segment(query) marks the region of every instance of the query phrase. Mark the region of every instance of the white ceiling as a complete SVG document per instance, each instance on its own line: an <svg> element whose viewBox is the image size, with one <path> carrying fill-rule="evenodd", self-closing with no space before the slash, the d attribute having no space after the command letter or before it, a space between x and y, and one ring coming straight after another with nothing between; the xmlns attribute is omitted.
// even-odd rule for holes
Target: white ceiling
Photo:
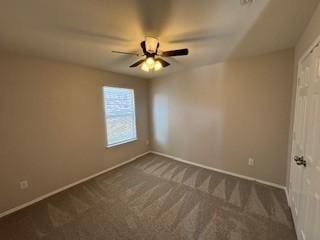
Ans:
<svg viewBox="0 0 320 240"><path fill-rule="evenodd" d="M294 46L320 0L256 0L251 6L241 6L239 0L91 0L0 0L0 47L27 54L61 60L110 71L149 78L195 66L199 66L218 62L235 57L255 55L287 48ZM166 60L173 65L156 73L145 73L138 68L134 69L127 67L138 59L134 56L113 54L110 50L129 51L141 50L139 46L145 35L153 36L159 38L161 51L179 48L189 48L189 56L170 58Z"/></svg>

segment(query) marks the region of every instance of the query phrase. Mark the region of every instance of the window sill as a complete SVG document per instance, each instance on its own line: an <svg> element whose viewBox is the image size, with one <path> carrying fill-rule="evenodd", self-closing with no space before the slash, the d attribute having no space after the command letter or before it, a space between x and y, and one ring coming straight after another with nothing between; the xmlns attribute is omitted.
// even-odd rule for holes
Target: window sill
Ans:
<svg viewBox="0 0 320 240"><path fill-rule="evenodd" d="M134 142L138 140L139 139L136 138L128 140L122 142L111 144L106 146L106 148L110 148L118 146L129 143Z"/></svg>

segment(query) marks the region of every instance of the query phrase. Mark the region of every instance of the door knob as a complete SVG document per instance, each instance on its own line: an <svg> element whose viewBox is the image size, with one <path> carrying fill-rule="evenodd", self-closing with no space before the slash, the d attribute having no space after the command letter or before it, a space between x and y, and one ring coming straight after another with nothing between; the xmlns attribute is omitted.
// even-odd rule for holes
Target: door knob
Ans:
<svg viewBox="0 0 320 240"><path fill-rule="evenodd" d="M301 166L302 164L305 168L306 166L306 159L305 161L303 156L298 157L300 156L295 156L294 158L294 162L295 161L297 165Z"/></svg>
<svg viewBox="0 0 320 240"><path fill-rule="evenodd" d="M295 162L299 162L299 161L303 160L303 156L299 157L301 156L295 156L294 159Z"/></svg>

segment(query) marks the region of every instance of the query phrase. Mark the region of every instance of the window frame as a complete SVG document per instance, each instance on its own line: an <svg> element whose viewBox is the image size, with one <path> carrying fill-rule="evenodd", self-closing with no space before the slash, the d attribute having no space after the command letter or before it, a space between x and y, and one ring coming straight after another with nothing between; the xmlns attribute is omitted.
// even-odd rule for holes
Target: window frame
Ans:
<svg viewBox="0 0 320 240"><path fill-rule="evenodd" d="M102 87L103 103L104 115L105 135L105 146L106 148L110 148L133 142L137 141L138 139L137 123L136 112L135 90L134 88L123 87L113 86L106 86L106 85ZM120 89L131 90L133 94L133 110L134 124L135 138L129 139L122 141L117 142L115 143L109 144L108 139L108 134L107 113L107 109L105 103L105 88L115 88Z"/></svg>

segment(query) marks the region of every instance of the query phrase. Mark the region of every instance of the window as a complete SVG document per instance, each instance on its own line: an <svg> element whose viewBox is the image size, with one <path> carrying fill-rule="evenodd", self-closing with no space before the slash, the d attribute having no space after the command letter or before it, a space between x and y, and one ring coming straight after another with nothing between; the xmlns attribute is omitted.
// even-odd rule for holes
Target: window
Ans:
<svg viewBox="0 0 320 240"><path fill-rule="evenodd" d="M137 139L136 130L135 108L134 95L134 90L132 89L121 88L111 87L103 87L104 100L105 116L106 125L107 141L107 146L110 147L133 141Z"/></svg>

